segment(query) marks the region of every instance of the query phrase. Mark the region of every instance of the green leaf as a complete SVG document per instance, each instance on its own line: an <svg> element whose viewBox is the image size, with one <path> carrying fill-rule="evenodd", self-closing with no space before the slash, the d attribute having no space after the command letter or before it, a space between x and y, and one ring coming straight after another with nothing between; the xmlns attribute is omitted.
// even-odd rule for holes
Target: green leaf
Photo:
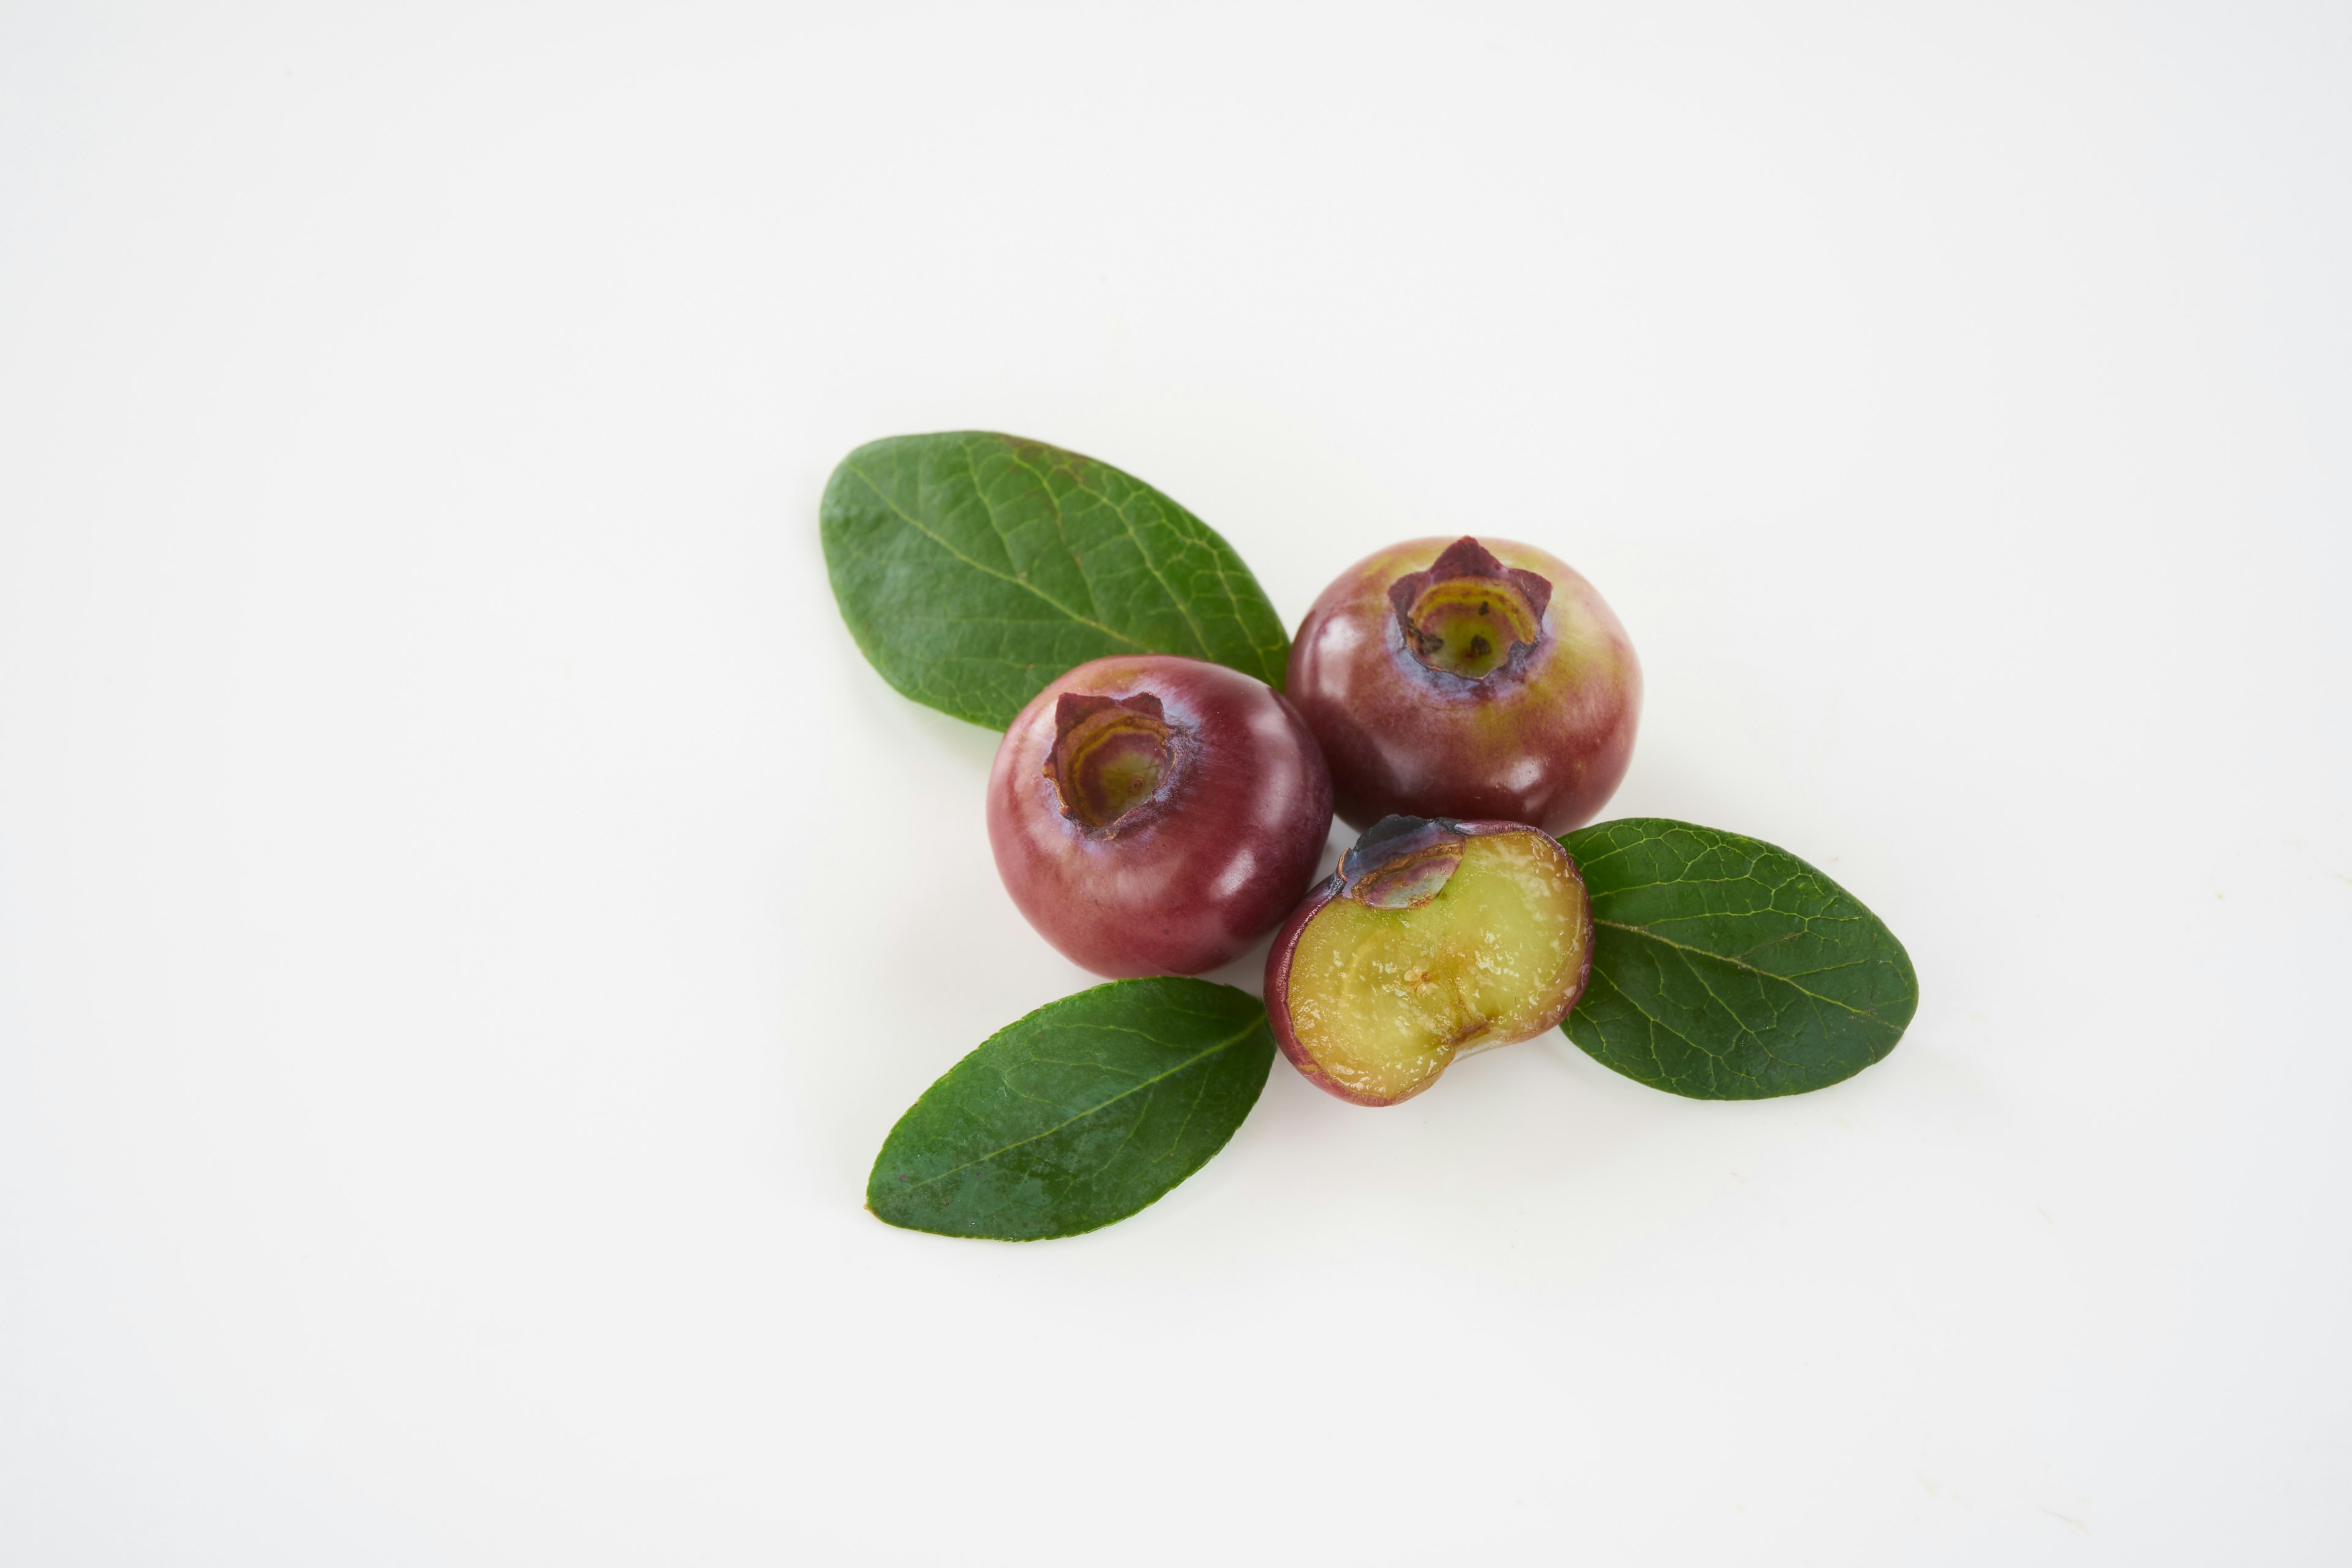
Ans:
<svg viewBox="0 0 2352 1568"><path fill-rule="evenodd" d="M834 595L853 636L873 666L901 693L961 718L1002 730L1045 685L1082 662L1118 653L1177 654L1232 666L1280 689L1288 648L1285 627L1250 572L1223 538L1171 500L1118 469L1063 449L1003 435L970 432L891 437L857 447L834 471L821 504L821 530Z"/></svg>
<svg viewBox="0 0 2352 1568"><path fill-rule="evenodd" d="M1916 1011L1918 984L1909 958L1892 932L1853 897L1805 861L1760 840L1671 820L1635 818L1594 825L1563 838L1588 884L1595 924L1595 951L1590 985L1563 1026L1577 1044L1604 1065L1653 1087L1699 1099L1756 1099L1811 1091L1844 1079L1890 1053Z"/></svg>
<svg viewBox="0 0 2352 1568"><path fill-rule="evenodd" d="M867 1207L895 1226L946 1235L1018 1241L1069 1236L1110 1225L1149 1205L1196 1171L1223 1146L1252 1109L1266 1079L1275 1049L1264 1006L1243 990L1196 979L1154 978L1111 982L1046 1005L992 1037L935 1083L898 1121L883 1146L869 1178Z"/></svg>

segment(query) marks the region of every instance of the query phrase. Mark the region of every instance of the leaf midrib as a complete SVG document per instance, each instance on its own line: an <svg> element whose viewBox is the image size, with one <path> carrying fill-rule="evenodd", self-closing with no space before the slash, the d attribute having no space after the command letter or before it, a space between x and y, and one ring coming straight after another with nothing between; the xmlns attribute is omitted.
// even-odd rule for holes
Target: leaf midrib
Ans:
<svg viewBox="0 0 2352 1568"><path fill-rule="evenodd" d="M1812 991L1784 975L1759 967L1737 957L1666 938L1644 927L1594 917L1594 924L1629 932L1685 953L1709 958L1786 986L1805 996L1844 1010L1882 1027L1892 1027L1874 1011L1854 1006L1850 1003Z"/></svg>
<svg viewBox="0 0 2352 1568"><path fill-rule="evenodd" d="M1259 1026L1260 1020L1252 1019L1233 1035L1207 1047L1192 1058L1151 1078L1140 1081L1050 1128L992 1151L988 1153L898 1190L909 1193L998 1158L1003 1154L1051 1136L1153 1085L1182 1072L1236 1044Z"/></svg>
<svg viewBox="0 0 2352 1568"><path fill-rule="evenodd" d="M1654 1030L1660 1031L1686 1046L1694 1054L1710 1064L1710 1073L1718 1070L1759 1085L1766 1081L1760 1075L1739 1070L1728 1053L1717 1053L1650 1012L1611 974L1596 970L1593 978L1608 986ZM1658 1080L1668 1084L1684 1081L1684 1077L1669 1070L1653 1038L1649 1043L1651 1059L1656 1068ZM1787 1066L1764 1045L1760 1035L1742 1024L1739 1037L1755 1042L1768 1060ZM1608 1045L1606 1031L1602 1031L1603 1045Z"/></svg>
<svg viewBox="0 0 2352 1568"><path fill-rule="evenodd" d="M1025 579L1002 572L962 552L942 536L930 530L898 504L862 469L854 468L850 470L878 501L919 534L931 541L953 558L987 575L1025 590L1073 621L1087 626L1133 649L1144 651L1144 645L1086 616L1081 615Z"/></svg>
<svg viewBox="0 0 2352 1568"><path fill-rule="evenodd" d="M1137 498L1131 495L1122 500L1113 498L1108 486L1088 491L1084 478L1074 473L1071 481L1108 508L1136 549L1139 561L1181 613L1199 656L1205 660L1211 658L1211 644L1187 600L1160 569L1150 549L1129 514L1127 502ZM1085 573L1084 560L1069 543L1061 498L1055 493L1045 470L1031 465L1016 447L1011 460L1033 477L1050 510L1056 535L1066 556ZM965 452L967 469L994 527L995 510L979 479L976 463L968 446ZM1089 595L1092 598L1092 582L1088 579Z"/></svg>

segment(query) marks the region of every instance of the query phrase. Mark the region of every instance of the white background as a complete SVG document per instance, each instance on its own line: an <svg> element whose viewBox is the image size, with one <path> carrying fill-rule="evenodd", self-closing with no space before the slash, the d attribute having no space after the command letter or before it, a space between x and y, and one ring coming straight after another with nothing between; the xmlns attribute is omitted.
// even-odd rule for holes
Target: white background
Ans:
<svg viewBox="0 0 2352 1568"><path fill-rule="evenodd" d="M0 1558L11 1563L2337 1563L2352 1556L2352 1353L2347 1352L2352 731L2352 26L2340 5L1584 7L106 5L0 5ZM895 1232L860 1210L866 1166L903 1107L990 1031L1086 982L1026 930L994 879L980 818L992 735L899 700L861 661L829 603L814 515L832 463L878 435L964 426L1013 430L1096 454L1169 490L1227 535L1292 622L1346 562L1402 536L1485 530L1564 554L1612 601L1647 668L1643 737L1612 813L1679 816L1780 842L1842 879L1907 941L1924 1000L1896 1054L1846 1086L1780 1103L1682 1102L1611 1075L1558 1037L1481 1058L1400 1110L1348 1108L1281 1066L1230 1149L1154 1209L1088 1238L1014 1247Z"/></svg>

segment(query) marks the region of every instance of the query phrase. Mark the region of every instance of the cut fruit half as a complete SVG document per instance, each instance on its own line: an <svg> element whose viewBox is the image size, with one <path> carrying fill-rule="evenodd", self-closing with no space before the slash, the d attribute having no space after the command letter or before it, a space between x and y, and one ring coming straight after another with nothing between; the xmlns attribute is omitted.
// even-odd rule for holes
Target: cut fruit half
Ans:
<svg viewBox="0 0 2352 1568"><path fill-rule="evenodd" d="M1574 861L1556 839L1525 825L1390 816L1374 825L1284 926L1269 956L1265 996L1277 1040L1287 1057L1318 1086L1354 1103L1388 1106L1419 1093L1459 1057L1536 1037L1559 1025L1581 994L1590 967L1592 941L1589 900Z"/></svg>

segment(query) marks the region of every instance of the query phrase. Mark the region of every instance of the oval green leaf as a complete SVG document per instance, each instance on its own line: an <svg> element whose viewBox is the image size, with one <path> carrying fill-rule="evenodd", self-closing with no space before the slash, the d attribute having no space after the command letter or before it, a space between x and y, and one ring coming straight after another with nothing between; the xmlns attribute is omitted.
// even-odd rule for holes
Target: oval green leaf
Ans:
<svg viewBox="0 0 2352 1568"><path fill-rule="evenodd" d="M1255 578L1224 540L1175 501L1111 466L1047 445L997 434L968 432L890 437L858 447L834 470L821 505L821 530L834 595L855 640L879 673L903 694L958 717L1002 730L1046 683L1086 660L1118 653L1177 654L1232 666L1280 689L1288 650L1284 626Z"/></svg>
<svg viewBox="0 0 2352 1568"><path fill-rule="evenodd" d="M1634 818L1594 825L1563 838L1590 889L1595 929L1594 963L1587 990L1563 1026L1575 1043L1604 1065L1650 1086L1696 1099L1756 1099L1806 1092L1843 1080L1890 1053L1917 1007L1917 984L1910 959L1890 931L1853 896L1803 860L1760 840L1671 820Z"/></svg>
<svg viewBox="0 0 2352 1568"><path fill-rule="evenodd" d="M1114 981L1049 1005L992 1036L934 1084L902 1118L887 1139L870 1175L866 1205L879 1218L902 1227L959 1237L1026 1241L1080 1234L1129 1216L1163 1195L1216 1154L1247 1116L1266 1081L1275 1047L1263 1005L1239 989L1186 977Z"/></svg>

